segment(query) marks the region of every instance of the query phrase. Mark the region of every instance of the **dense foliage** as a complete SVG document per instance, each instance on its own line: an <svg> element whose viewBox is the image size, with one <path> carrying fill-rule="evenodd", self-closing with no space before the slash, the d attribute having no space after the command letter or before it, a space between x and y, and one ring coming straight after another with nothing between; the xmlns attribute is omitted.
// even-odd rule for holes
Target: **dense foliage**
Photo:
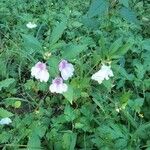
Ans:
<svg viewBox="0 0 150 150"><path fill-rule="evenodd" d="M91 150L98 149L107 150L111 149L118 150L127 150L150 149L150 78L150 53L149 24L150 14L148 1L132 0L39 0L1 0L0 3L0 119L8 117L12 122L4 125L0 125L0 149L7 150L25 149L32 150L69 150L78 149ZM58 65L63 58L74 66L74 75L65 82L68 87L68 91L61 94L50 92L49 87L55 77L60 76ZM38 80L31 76L31 69L38 61L46 63L50 77L47 83ZM96 72L101 69L102 64L110 65L114 75L107 80L105 80L100 84L90 78ZM30 22L35 23L36 27L31 29L26 26Z"/></svg>

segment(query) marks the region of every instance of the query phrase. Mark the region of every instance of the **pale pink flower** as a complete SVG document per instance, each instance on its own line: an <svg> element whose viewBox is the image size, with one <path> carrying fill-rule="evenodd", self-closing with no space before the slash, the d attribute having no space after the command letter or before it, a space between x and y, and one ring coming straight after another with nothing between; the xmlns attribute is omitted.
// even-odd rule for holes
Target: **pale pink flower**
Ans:
<svg viewBox="0 0 150 150"><path fill-rule="evenodd" d="M44 82L42 81L47 82L49 78L49 74L47 68L46 69L46 64L41 62L39 62L33 67L32 67L31 71L31 75L37 79L39 79L41 83L42 82Z"/></svg>
<svg viewBox="0 0 150 150"><path fill-rule="evenodd" d="M70 63L67 62L69 61L63 60L59 63L59 69L61 73L61 75L64 80L69 80L67 79L73 76L74 68L72 64Z"/></svg>
<svg viewBox="0 0 150 150"><path fill-rule="evenodd" d="M52 82L52 83L49 88L49 90L53 93L63 93L67 91L68 87L64 82L63 84L63 79L60 77L56 77Z"/></svg>
<svg viewBox="0 0 150 150"><path fill-rule="evenodd" d="M98 81L99 85L100 84L104 81L102 80L107 80L114 75L113 74L113 73L111 69L111 66L107 66L103 64L100 70L94 74L92 75L91 79L97 81Z"/></svg>

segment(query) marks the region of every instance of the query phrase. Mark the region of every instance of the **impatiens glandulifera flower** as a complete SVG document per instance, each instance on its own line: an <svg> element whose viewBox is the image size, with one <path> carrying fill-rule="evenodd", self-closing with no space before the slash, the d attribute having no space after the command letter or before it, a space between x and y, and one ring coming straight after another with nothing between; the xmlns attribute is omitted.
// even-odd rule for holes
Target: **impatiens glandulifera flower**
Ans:
<svg viewBox="0 0 150 150"><path fill-rule="evenodd" d="M69 80L67 79L73 76L74 68L72 64L67 62L66 60L62 60L59 64L59 70L61 73L61 75L64 80Z"/></svg>
<svg viewBox="0 0 150 150"><path fill-rule="evenodd" d="M26 25L26 27L30 29L35 28L38 26L34 23L30 22L29 21Z"/></svg>
<svg viewBox="0 0 150 150"><path fill-rule="evenodd" d="M94 74L92 75L91 79L97 81L98 81L99 85L100 84L104 81L102 80L107 80L114 75L113 74L113 73L111 69L111 66L107 66L103 64L100 70Z"/></svg>
<svg viewBox="0 0 150 150"><path fill-rule="evenodd" d="M67 91L68 87L64 82L63 84L63 79L60 77L56 77L52 82L52 83L49 88L49 90L53 93L63 93Z"/></svg>
<svg viewBox="0 0 150 150"><path fill-rule="evenodd" d="M7 117L6 118L2 118L0 121L0 125L7 125L11 123L12 123L11 119Z"/></svg>
<svg viewBox="0 0 150 150"><path fill-rule="evenodd" d="M47 82L49 78L49 74L47 68L46 69L46 64L41 62L39 62L33 67L32 67L31 71L31 75L37 79L41 80L39 81L42 82Z"/></svg>

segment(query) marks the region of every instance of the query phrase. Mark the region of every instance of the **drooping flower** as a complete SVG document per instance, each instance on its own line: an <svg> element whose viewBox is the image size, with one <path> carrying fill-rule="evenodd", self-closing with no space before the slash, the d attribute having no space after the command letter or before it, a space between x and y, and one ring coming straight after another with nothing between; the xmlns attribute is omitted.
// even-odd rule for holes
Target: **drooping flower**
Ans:
<svg viewBox="0 0 150 150"><path fill-rule="evenodd" d="M59 70L61 73L61 75L64 80L69 80L67 79L73 76L74 68L72 64L70 63L67 62L69 61L63 60L59 63Z"/></svg>
<svg viewBox="0 0 150 150"><path fill-rule="evenodd" d="M32 29L37 27L37 24L30 22L29 21L26 25L27 28Z"/></svg>
<svg viewBox="0 0 150 150"><path fill-rule="evenodd" d="M2 118L0 121L0 125L5 125L6 124L7 125L11 123L12 123L11 119L7 117L6 118Z"/></svg>
<svg viewBox="0 0 150 150"><path fill-rule="evenodd" d="M66 92L68 88L67 84L63 83L63 79L60 77L56 77L52 82L52 83L49 88L49 90L53 93L62 93Z"/></svg>
<svg viewBox="0 0 150 150"><path fill-rule="evenodd" d="M104 81L102 80L107 80L114 75L113 74L113 73L111 69L111 66L107 66L103 64L100 70L94 74L92 75L91 79L94 80L98 81L99 85L100 84Z"/></svg>
<svg viewBox="0 0 150 150"><path fill-rule="evenodd" d="M40 81L40 82L44 82L42 81L47 82L49 78L49 74L47 68L46 69L46 64L41 62L37 62L39 63L35 64L34 68L33 66L31 70L31 75L37 79L41 80Z"/></svg>

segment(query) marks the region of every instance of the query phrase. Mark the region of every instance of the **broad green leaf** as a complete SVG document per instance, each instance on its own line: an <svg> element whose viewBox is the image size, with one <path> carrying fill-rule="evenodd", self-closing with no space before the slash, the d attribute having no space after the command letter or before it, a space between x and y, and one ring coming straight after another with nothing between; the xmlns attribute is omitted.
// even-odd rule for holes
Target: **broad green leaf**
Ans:
<svg viewBox="0 0 150 150"><path fill-rule="evenodd" d="M126 54L128 50L133 46L134 43L135 42L129 39L126 43L119 48L118 51L115 52L109 57L114 58L119 58L125 54L125 52Z"/></svg>
<svg viewBox="0 0 150 150"><path fill-rule="evenodd" d="M62 57L69 60L76 58L79 54L87 49L87 46L85 45L75 45L69 44L71 45L68 45L65 47L64 48L62 51Z"/></svg>
<svg viewBox="0 0 150 150"><path fill-rule="evenodd" d="M74 150L75 148L77 138L77 134L72 132L71 130L70 132L64 133L62 140L63 140L63 148L67 150Z"/></svg>
<svg viewBox="0 0 150 150"><path fill-rule="evenodd" d="M93 17L97 15L102 15L106 12L108 8L108 4L106 0L93 0L87 13L88 18L89 17Z"/></svg>
<svg viewBox="0 0 150 150"><path fill-rule="evenodd" d="M118 52L119 55L123 55L133 46L134 42L132 41L130 42L128 42L121 47Z"/></svg>
<svg viewBox="0 0 150 150"><path fill-rule="evenodd" d="M65 17L59 24L57 21L56 25L53 30L50 37L50 45L52 45L56 43L59 39L59 37L60 39L62 35L67 26L67 20Z"/></svg>
<svg viewBox="0 0 150 150"><path fill-rule="evenodd" d="M62 41L60 41L56 43L51 46L51 50L49 51L53 52L56 51L56 50L61 48L62 47L66 45L66 43Z"/></svg>
<svg viewBox="0 0 150 150"><path fill-rule="evenodd" d="M145 49L149 51L150 51L150 39L146 39L142 42L142 46L144 50Z"/></svg>
<svg viewBox="0 0 150 150"><path fill-rule="evenodd" d="M100 110L101 109L104 113L105 111L103 107L97 99L93 98L92 100L94 101L97 106L99 106Z"/></svg>
<svg viewBox="0 0 150 150"><path fill-rule="evenodd" d="M129 7L129 0L119 0L119 3L123 4L125 7Z"/></svg>
<svg viewBox="0 0 150 150"><path fill-rule="evenodd" d="M136 15L133 11L128 8L124 7L123 6L120 10L120 14L124 19L130 23L133 23L137 25L138 23L139 25L139 20L138 22L137 17Z"/></svg>
<svg viewBox="0 0 150 150"><path fill-rule="evenodd" d="M0 117L2 118L9 117L13 116L13 114L5 109L1 108L0 109Z"/></svg>
<svg viewBox="0 0 150 150"><path fill-rule="evenodd" d="M112 54L114 53L121 47L122 43L122 38L117 39L115 42L114 41L111 45L109 50L111 55Z"/></svg>
<svg viewBox="0 0 150 150"><path fill-rule="evenodd" d="M0 90L1 92L2 88L7 88L8 87L15 82L15 79L11 78L10 78L0 81Z"/></svg>
<svg viewBox="0 0 150 150"><path fill-rule="evenodd" d="M30 137L29 135L29 140L27 146L28 150L42 150L41 146L41 142L39 137L36 133L32 133Z"/></svg>
<svg viewBox="0 0 150 150"><path fill-rule="evenodd" d="M83 16L81 20L81 21L87 28L94 29L98 29L98 28L100 24L100 23L97 18L91 18L87 16Z"/></svg>
<svg viewBox="0 0 150 150"><path fill-rule="evenodd" d="M136 139L134 138L138 138L142 136L140 136L143 132L145 134L146 129L148 131L150 131L150 122L147 122L139 126L135 132L132 136L131 141L134 140ZM148 149L147 148L147 150L148 150Z"/></svg>
<svg viewBox="0 0 150 150"><path fill-rule="evenodd" d="M27 35L23 34L22 37L23 37L23 41L24 41L23 45L25 49L28 54L31 54L35 52L40 52L41 53L42 48L42 44L38 41L39 40L31 35Z"/></svg>

